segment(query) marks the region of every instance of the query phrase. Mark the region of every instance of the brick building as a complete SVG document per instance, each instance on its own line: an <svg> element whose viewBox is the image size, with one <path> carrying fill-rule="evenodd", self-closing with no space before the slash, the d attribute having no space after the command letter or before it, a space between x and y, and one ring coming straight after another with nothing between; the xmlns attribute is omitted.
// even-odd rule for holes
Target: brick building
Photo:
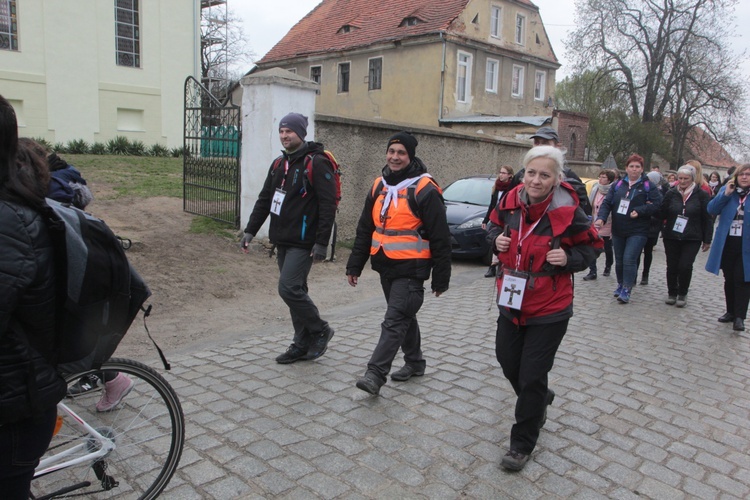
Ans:
<svg viewBox="0 0 750 500"><path fill-rule="evenodd" d="M560 141L567 149L566 157L570 160L584 160L588 133L589 119L586 114L561 110L553 110L553 123L556 123Z"/></svg>

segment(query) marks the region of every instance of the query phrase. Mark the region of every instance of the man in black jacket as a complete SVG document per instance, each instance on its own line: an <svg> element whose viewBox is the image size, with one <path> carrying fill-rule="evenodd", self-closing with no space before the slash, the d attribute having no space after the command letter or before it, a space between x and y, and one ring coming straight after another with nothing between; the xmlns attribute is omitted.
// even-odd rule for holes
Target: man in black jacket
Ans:
<svg viewBox="0 0 750 500"><path fill-rule="evenodd" d="M372 256L371 267L378 272L387 303L387 309L381 327L381 336L368 364L366 373L355 385L360 389L376 396L385 382L393 361L400 348L404 352L405 366L391 375L393 381L405 381L414 376L423 376L426 364L421 349L421 337L416 315L424 300L424 281L432 275L432 292L438 297L448 289L451 270L451 237L446 218L444 203L440 189L427 172L421 160L414 155L418 140L406 132L399 132L389 139L387 151L387 163L369 191L357 228L355 242L348 262L346 274L350 285L356 286L366 261Z"/></svg>
<svg viewBox="0 0 750 500"><path fill-rule="evenodd" d="M305 142L308 118L298 113L290 113L279 121L279 136L284 149L282 156L272 163L241 240L241 246L247 254L249 244L270 214L269 239L276 246L280 276L278 286L279 294L289 308L294 330L294 339L287 351L276 358L277 363L288 364L300 360L318 359L325 351L334 331L321 317L318 310L308 294L307 278L312 264L324 260L336 213L336 188L333 167L325 155L322 144L313 142ZM311 177L306 170L308 165L312 168Z"/></svg>

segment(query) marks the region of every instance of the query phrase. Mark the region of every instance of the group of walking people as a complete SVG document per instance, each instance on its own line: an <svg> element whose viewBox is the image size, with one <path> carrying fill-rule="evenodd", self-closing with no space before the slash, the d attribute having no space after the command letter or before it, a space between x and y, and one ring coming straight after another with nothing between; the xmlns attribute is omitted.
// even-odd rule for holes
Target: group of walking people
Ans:
<svg viewBox="0 0 750 500"><path fill-rule="evenodd" d="M496 278L498 315L495 339L496 357L517 398L509 447L500 464L512 472L523 469L534 449L555 394L548 384L548 377L573 312L573 274L588 269L596 275L596 259L603 250L606 256L604 277L614 268L618 284L615 295L621 303L629 303L641 253L648 241L653 220L661 220L668 253L668 303L685 306L695 254L711 244L713 224L712 209L724 213L744 214L744 188L750 181L738 168L737 181L719 191L715 207L708 203L709 195L696 186L697 172L692 166L678 170L679 184L667 190L644 175L644 158L633 154L626 162L626 178L619 180L615 171L603 170L589 198L581 194L582 183L567 166L555 129L544 127L533 136L534 146L523 158L523 169L515 173L511 166L502 166L484 222L497 264L486 273ZM408 132L400 132L387 139L384 166L367 191L346 270L348 285L357 287L368 259L378 274L387 305L379 337L364 373L354 385L368 394L378 395L388 378L399 383L425 374L426 366L417 314L424 301L425 282L431 278L431 290L437 298L449 290L451 245L441 188L416 153L418 139ZM315 360L325 353L334 331L322 318L308 294L307 279L311 264L323 259L335 210L331 167L321 153L323 144L305 141L307 118L292 112L279 121L279 134L284 150L270 168L241 243L246 252L265 219L271 217L269 237L277 249L280 274L279 293L290 309L295 341L275 360L280 363ZM716 266L742 265L742 245L730 240L742 231L736 222L726 222L726 234L721 222L712 251L727 255ZM732 288L732 304L722 318L744 318L745 311L734 303L745 295ZM312 156L313 181L306 183L305 159ZM391 374L391 367L400 350L405 364Z"/></svg>
<svg viewBox="0 0 750 500"><path fill-rule="evenodd" d="M496 356L517 395L516 422L512 429L510 446L501 463L508 470L521 470L527 462L546 419L546 408L556 396L547 386L547 376L572 314L572 273L588 268L604 245L580 205L579 194L562 182L565 177L565 162L552 128L534 140L541 143L526 155L520 182L512 186L513 169L504 167L503 178L495 189L500 204L488 214L488 229L502 273L497 277L499 314L496 335ZM358 286L367 260L378 274L387 305L378 340L362 377L354 385L370 395L378 395L387 378L400 383L425 374L426 369L417 314L424 301L425 281L431 278L431 291L438 298L448 290L451 273L451 240L441 188L416 153L418 139L406 131L391 135L386 144L386 163L367 191L346 273L349 286ZM277 247L280 273L279 294L289 307L295 332L293 344L275 360L285 364L316 359L324 353L334 332L320 316L308 294L307 277L311 265L325 254L321 248L330 236L330 221L334 212L330 167L319 153L323 145L305 141L307 118L294 112L279 121L279 134L283 146L282 167L269 169L265 183L252 212L241 243L246 252L265 219L271 217L269 238ZM304 156L314 154L312 187L303 192ZM400 350L404 355L404 365L391 374L392 365Z"/></svg>
<svg viewBox="0 0 750 500"><path fill-rule="evenodd" d="M738 166L722 185L720 177L714 172L707 182L700 172L700 164L691 160L676 171L674 184L659 182L660 176L643 175L643 158L633 154L626 162L626 177L618 180L614 171L604 170L599 174L599 181L591 191L591 201L595 209L595 225L603 239L611 238L613 255L609 253L605 244L606 259L604 277L614 261L617 283L614 297L621 303L628 304L636 281L641 254L644 253L644 269L641 284L648 284L650 253L660 234L663 240L666 259L667 296L664 303L678 307L685 307L692 276L694 263L699 251L710 251L705 269L715 274L723 271L726 311L717 321L732 323L734 331L744 331L744 323L750 298L750 271L746 272L749 258L742 253L750 250L749 236L744 232L744 206L746 190L750 185L750 164ZM595 262L584 280L597 279Z"/></svg>

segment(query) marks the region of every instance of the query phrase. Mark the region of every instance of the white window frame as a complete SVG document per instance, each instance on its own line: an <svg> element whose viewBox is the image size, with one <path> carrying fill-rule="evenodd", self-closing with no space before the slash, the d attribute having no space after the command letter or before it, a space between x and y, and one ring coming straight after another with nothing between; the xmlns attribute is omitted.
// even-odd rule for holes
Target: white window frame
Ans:
<svg viewBox="0 0 750 500"><path fill-rule="evenodd" d="M490 36L493 38L502 38L502 9L500 5L491 5L490 20Z"/></svg>
<svg viewBox="0 0 750 500"><path fill-rule="evenodd" d="M485 90L490 93L498 93L498 81L499 75L500 61L492 58L488 58L486 63L486 67Z"/></svg>
<svg viewBox="0 0 750 500"><path fill-rule="evenodd" d="M512 71L511 75L512 79L511 84L511 96L517 98L522 98L523 96L525 74L525 70L524 66L514 64L512 67Z"/></svg>
<svg viewBox="0 0 750 500"><path fill-rule="evenodd" d="M471 96L471 81L472 65L473 55L467 52L458 51L457 56L456 90L456 96L457 102L468 103ZM463 96L461 87L462 79L463 81ZM463 68L464 76L460 76ZM461 59L465 57L465 61Z"/></svg>
<svg viewBox="0 0 750 500"><path fill-rule="evenodd" d="M2 36L3 44L0 48L2 50L19 51L17 11L17 0L3 0L0 4L0 36Z"/></svg>
<svg viewBox="0 0 750 500"><path fill-rule="evenodd" d="M514 31L514 35L515 43L519 45L525 45L526 31L526 16L517 12L516 17L516 22Z"/></svg>
<svg viewBox="0 0 750 500"><path fill-rule="evenodd" d="M535 101L544 101L545 97L546 89L546 72L537 70L535 73L535 78L534 97Z"/></svg>
<svg viewBox="0 0 750 500"><path fill-rule="evenodd" d="M141 68L140 23L141 17L140 0L133 0L133 8L122 6L115 0L114 4L115 10L115 43L116 65L123 67ZM129 35L126 28L131 28ZM130 13L130 19L128 19L128 13Z"/></svg>

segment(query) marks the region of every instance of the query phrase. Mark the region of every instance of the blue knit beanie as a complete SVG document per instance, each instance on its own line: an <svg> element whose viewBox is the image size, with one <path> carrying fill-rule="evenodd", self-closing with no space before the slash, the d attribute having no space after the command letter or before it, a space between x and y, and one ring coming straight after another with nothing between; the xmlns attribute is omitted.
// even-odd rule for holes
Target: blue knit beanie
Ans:
<svg viewBox="0 0 750 500"><path fill-rule="evenodd" d="M279 130L283 127L290 129L302 140L304 140L307 134L308 118L301 114L292 112L282 118L279 123Z"/></svg>

